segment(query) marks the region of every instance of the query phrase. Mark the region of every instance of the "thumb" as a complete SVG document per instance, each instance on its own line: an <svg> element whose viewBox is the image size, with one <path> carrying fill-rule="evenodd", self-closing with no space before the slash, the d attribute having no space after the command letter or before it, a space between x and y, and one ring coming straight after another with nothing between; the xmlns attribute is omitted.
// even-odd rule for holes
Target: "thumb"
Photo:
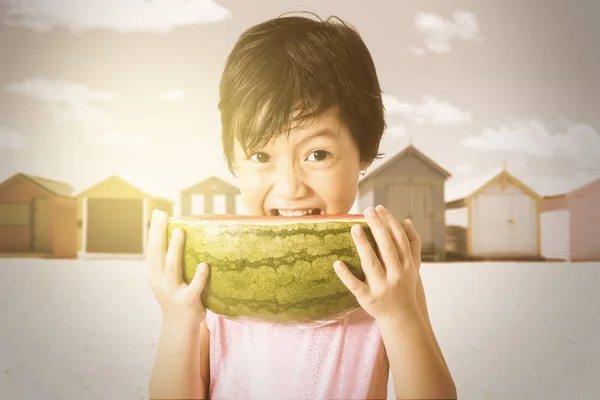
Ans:
<svg viewBox="0 0 600 400"><path fill-rule="evenodd" d="M208 264L203 262L198 265L193 278L188 287L190 294L196 298L200 296L205 286L209 273Z"/></svg>

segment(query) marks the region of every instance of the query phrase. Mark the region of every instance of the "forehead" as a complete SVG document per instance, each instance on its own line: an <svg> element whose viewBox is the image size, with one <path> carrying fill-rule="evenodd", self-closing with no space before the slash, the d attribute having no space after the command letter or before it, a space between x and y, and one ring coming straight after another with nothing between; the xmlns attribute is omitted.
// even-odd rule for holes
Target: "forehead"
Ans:
<svg viewBox="0 0 600 400"><path fill-rule="evenodd" d="M347 138L349 138L347 130L341 119L337 108L332 107L316 115L310 115L302 120L297 120L293 119L301 112L297 111L291 119L292 121L283 126L279 132L273 132L263 135L263 145L269 145L282 139L288 141L292 144L299 144L308 140L318 138L339 141L343 141ZM238 140L235 140L235 148L242 150L242 146Z"/></svg>
<svg viewBox="0 0 600 400"><path fill-rule="evenodd" d="M308 137L319 137L334 138L340 136L344 128L343 124L336 109L329 109L322 113L305 119L296 123L292 123L280 133L284 134L288 132L295 134L292 137L297 140L302 140Z"/></svg>

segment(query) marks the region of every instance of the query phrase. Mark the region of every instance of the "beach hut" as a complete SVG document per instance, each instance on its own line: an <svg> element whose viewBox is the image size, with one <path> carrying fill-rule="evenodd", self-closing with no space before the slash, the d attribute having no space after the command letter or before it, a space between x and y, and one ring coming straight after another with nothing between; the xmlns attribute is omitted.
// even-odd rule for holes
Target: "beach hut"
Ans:
<svg viewBox="0 0 600 400"><path fill-rule="evenodd" d="M84 253L123 254L143 254L145 250L148 230L153 210L160 209L167 212L169 216L173 215L174 202L168 199L153 196L138 188L121 178L113 175L83 191L77 194L78 206L78 250Z"/></svg>
<svg viewBox="0 0 600 400"><path fill-rule="evenodd" d="M451 174L411 144L405 149L383 161L359 181L358 207L361 211L370 206L382 205L390 210L397 220L402 221L410 217L422 239L422 258L427 261L436 260L441 261L445 260L445 224L444 213L445 203L444 199L445 183Z"/></svg>
<svg viewBox="0 0 600 400"><path fill-rule="evenodd" d="M446 204L447 248L455 250L458 256L480 259L540 259L541 255L540 217L542 198L532 189L504 169L480 186L463 197L449 200Z"/></svg>
<svg viewBox="0 0 600 400"><path fill-rule="evenodd" d="M545 196L543 200L541 219L542 237L542 257L551 260L578 261L600 261L600 179L595 180L577 188L559 195Z"/></svg>
<svg viewBox="0 0 600 400"><path fill-rule="evenodd" d="M216 214L237 214L237 197L241 193L239 188L217 177L213 176L181 191L180 196L180 212L181 216L189 216L193 214L215 214L214 199L220 197L224 199L225 206L223 210L217 210ZM193 209L193 199L200 197L203 201L202 211Z"/></svg>
<svg viewBox="0 0 600 400"><path fill-rule="evenodd" d="M77 206L76 201L72 196L74 189L66 183L19 173L0 183L0 253L22 256L33 255L57 258L77 258L76 235Z"/></svg>

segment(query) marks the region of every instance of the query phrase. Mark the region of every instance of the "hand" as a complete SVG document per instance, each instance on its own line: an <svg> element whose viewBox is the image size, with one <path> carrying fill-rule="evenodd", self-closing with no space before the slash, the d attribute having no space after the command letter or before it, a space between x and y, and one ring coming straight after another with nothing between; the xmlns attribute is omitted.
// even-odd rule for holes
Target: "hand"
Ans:
<svg viewBox="0 0 600 400"><path fill-rule="evenodd" d="M400 225L391 213L382 206L378 206L375 210L371 206L365 210L365 218L376 242L380 255L380 259L366 237L360 225L353 226L351 230L366 278L364 283L356 278L341 261L337 261L334 265L338 275L347 288L356 296L357 300L364 310L379 321L401 315L419 315L416 297L416 291L421 261L421 245L419 236L410 221L405 221L406 229Z"/></svg>
<svg viewBox="0 0 600 400"><path fill-rule="evenodd" d="M147 279L162 311L163 319L163 324L175 324L192 329L198 329L205 317L206 312L200 297L208 276L208 265L202 262L197 269L194 277L189 285L184 282L182 276L182 256L185 234L182 229L174 229L167 251L167 232L168 216L164 211L155 210L152 219L149 231L146 255Z"/></svg>

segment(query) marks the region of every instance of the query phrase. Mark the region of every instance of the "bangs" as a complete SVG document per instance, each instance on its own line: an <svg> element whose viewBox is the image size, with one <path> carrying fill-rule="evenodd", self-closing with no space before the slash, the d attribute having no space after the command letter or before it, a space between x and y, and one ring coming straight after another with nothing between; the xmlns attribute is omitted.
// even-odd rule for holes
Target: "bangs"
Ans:
<svg viewBox="0 0 600 400"><path fill-rule="evenodd" d="M323 82L317 75L299 68L297 64L289 61L277 68L268 68L274 76L263 77L257 85L250 88L250 93L245 93L239 104L237 112L232 116L231 125L232 133L246 153L251 149L263 147L278 135L285 133L289 136L291 130L300 127L309 126L324 112L337 103L333 93L327 87L327 82Z"/></svg>

